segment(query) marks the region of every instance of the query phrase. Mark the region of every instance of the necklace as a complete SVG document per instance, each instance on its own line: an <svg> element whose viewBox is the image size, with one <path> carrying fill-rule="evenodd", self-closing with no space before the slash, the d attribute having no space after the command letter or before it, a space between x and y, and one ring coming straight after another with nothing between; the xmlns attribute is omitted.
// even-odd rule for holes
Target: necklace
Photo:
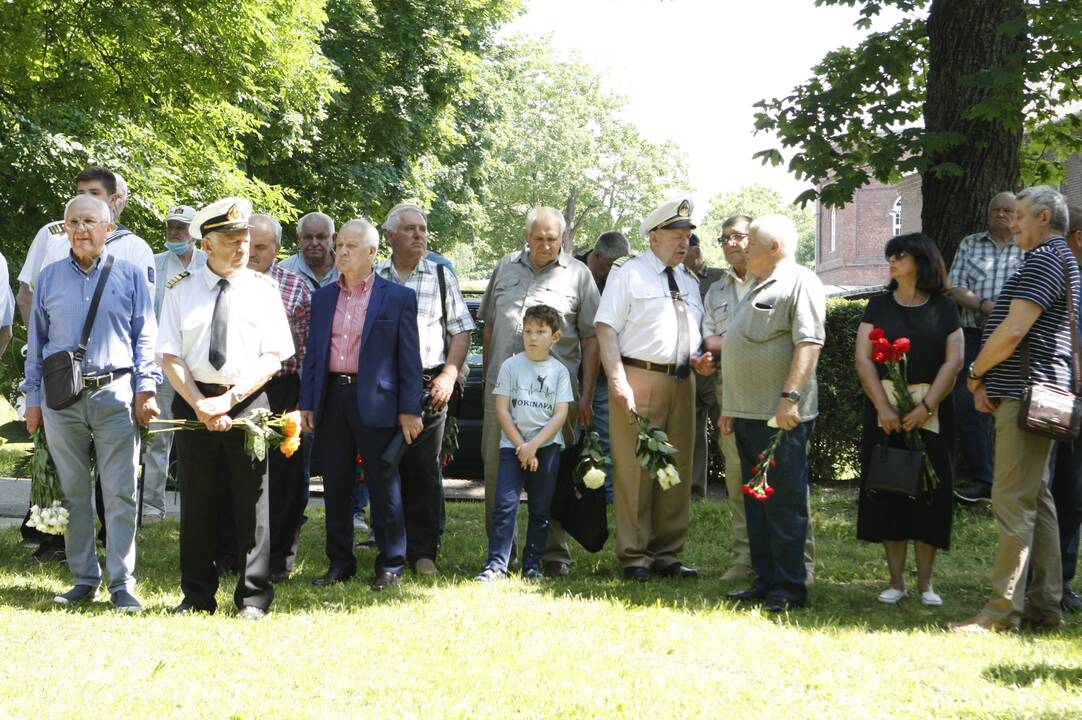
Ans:
<svg viewBox="0 0 1082 720"><path fill-rule="evenodd" d="M893 291L893 296L898 305L905 307L919 307L927 303L929 298L928 296L924 296L920 301L912 302L905 302L901 299L897 290ZM920 293L914 293L914 300L918 297Z"/></svg>

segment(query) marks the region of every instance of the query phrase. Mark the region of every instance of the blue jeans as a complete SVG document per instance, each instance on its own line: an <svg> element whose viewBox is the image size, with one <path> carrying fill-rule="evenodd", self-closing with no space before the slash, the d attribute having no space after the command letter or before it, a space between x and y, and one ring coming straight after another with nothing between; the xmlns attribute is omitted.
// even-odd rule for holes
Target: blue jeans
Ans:
<svg viewBox="0 0 1082 720"><path fill-rule="evenodd" d="M538 469L532 472L523 470L513 448L500 448L499 455L500 462L495 497L489 531L489 555L486 567L506 573L515 536L517 513L522 490L525 485L529 515L527 534L522 563L523 570L539 569L547 541L552 501L560 462L561 446L555 442L537 450Z"/></svg>
<svg viewBox="0 0 1082 720"><path fill-rule="evenodd" d="M994 419L992 415L978 412L974 406L973 396L967 386L967 368L976 358L980 349L980 329L964 328L965 340L964 361L963 370L958 374L954 393L957 431L960 444L969 472L970 480L991 485L994 473L993 463L994 455Z"/></svg>
<svg viewBox="0 0 1082 720"><path fill-rule="evenodd" d="M744 500L752 568L756 576L753 587L769 596L804 603L807 596L804 551L809 524L807 446L814 427L814 419L802 423L784 435L775 454L777 465L768 475L768 482L776 491L766 502L745 496ZM758 464L757 456L769 445L778 429L767 427L766 421L741 419L735 419L735 432L744 482L749 482L753 478L752 468Z"/></svg>
<svg viewBox="0 0 1082 720"><path fill-rule="evenodd" d="M604 456L611 458L611 450L609 434L609 397L607 379L599 376L592 403L592 412L593 418L591 428L599 434L601 446ZM612 504L613 500L613 471L611 463L604 469L606 474L604 487L607 503Z"/></svg>

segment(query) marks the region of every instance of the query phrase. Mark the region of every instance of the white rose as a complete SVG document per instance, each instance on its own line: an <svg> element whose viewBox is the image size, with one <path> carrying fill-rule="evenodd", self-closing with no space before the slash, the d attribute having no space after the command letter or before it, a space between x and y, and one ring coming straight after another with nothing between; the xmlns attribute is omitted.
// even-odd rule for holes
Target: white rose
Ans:
<svg viewBox="0 0 1082 720"><path fill-rule="evenodd" d="M603 487L605 480L605 472L597 467L592 467L583 477L583 482L586 487L590 489L597 489Z"/></svg>
<svg viewBox="0 0 1082 720"><path fill-rule="evenodd" d="M669 464L665 469L672 485L680 484L681 479L677 470L674 465Z"/></svg>

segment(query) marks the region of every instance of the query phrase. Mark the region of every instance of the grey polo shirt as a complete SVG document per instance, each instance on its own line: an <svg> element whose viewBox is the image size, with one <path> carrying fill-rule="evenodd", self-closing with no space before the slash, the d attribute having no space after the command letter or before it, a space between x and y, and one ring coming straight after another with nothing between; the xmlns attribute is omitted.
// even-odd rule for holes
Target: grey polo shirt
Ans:
<svg viewBox="0 0 1082 720"><path fill-rule="evenodd" d="M479 316L485 326L492 328L485 381L495 386L500 367L506 359L523 350L522 335L522 319L526 309L537 304L550 305L561 315L561 339L552 347L552 354L567 367L576 393L578 386L578 369L581 359L580 338L595 337L594 318L600 299L596 285L588 267L564 251L547 265L535 271L529 257L528 249L507 254L498 262L491 276L479 310Z"/></svg>
<svg viewBox="0 0 1082 720"><path fill-rule="evenodd" d="M773 416L791 366L795 345L808 341L821 345L825 342L826 301L822 283L811 270L792 262L777 266L771 276L753 288L730 314L722 354L723 404L725 416L768 421ZM812 374L804 388L798 388L802 395L798 410L803 421L818 415L816 377Z"/></svg>

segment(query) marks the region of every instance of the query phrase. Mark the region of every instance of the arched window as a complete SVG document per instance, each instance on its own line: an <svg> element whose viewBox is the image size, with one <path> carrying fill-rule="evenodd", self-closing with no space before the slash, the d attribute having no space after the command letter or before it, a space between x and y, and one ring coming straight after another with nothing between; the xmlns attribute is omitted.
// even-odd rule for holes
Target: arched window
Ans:
<svg viewBox="0 0 1082 720"><path fill-rule="evenodd" d="M901 234L902 222L902 201L900 195L896 200L890 212L892 220L892 236L897 236Z"/></svg>

